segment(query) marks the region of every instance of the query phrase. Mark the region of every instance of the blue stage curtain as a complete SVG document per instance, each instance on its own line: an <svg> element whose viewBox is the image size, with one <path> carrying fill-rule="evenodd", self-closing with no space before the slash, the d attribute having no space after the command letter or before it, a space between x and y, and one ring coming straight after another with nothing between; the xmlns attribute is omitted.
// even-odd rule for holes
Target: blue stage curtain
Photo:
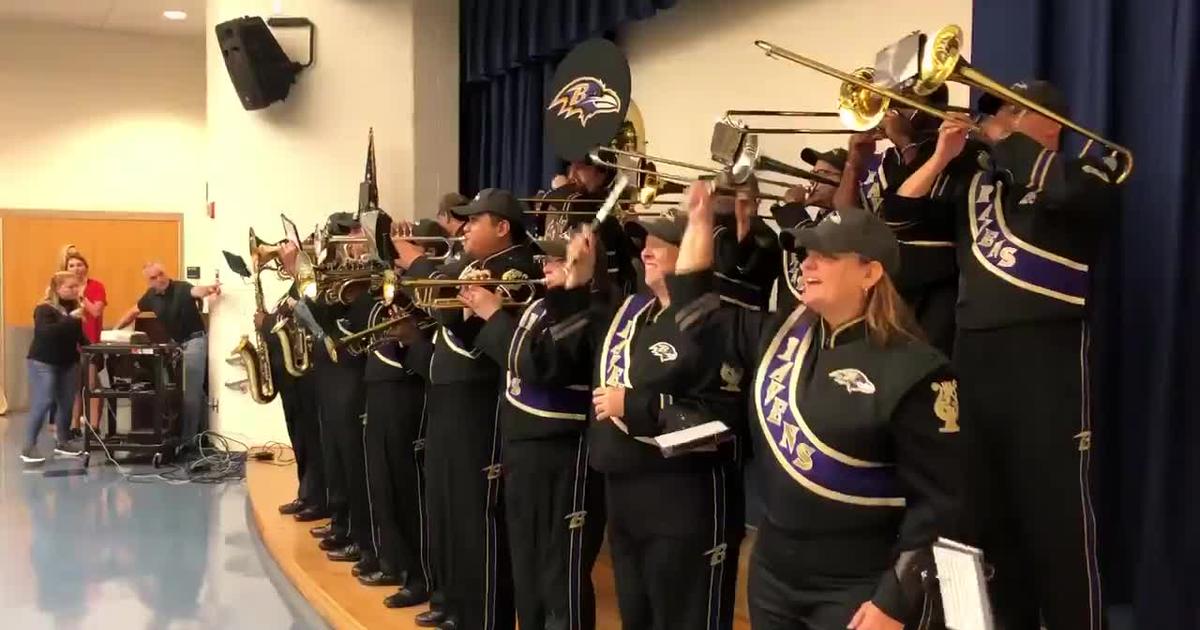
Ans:
<svg viewBox="0 0 1200 630"><path fill-rule="evenodd" d="M1134 150L1137 168L1121 190L1122 212L1095 278L1094 329L1097 334L1094 407L1100 505L1100 537L1107 603L1133 602L1136 628L1194 628L1200 625L1200 461L1200 339L1190 315L1200 306L1200 257L1197 252L1200 218L1195 200L1199 181L1189 155L1200 147L1196 118L1200 111L1200 3L1189 0L974 0L973 65L1005 83L1029 77L1050 79L1065 92L1075 119Z"/></svg>
<svg viewBox="0 0 1200 630"><path fill-rule="evenodd" d="M674 5L677 0L462 0L460 19L461 85L460 98L460 192L470 195L485 187L504 187L526 196L545 186L561 166L544 139L542 128L543 106L555 66L573 46L591 37L605 36L624 23L644 19Z"/></svg>

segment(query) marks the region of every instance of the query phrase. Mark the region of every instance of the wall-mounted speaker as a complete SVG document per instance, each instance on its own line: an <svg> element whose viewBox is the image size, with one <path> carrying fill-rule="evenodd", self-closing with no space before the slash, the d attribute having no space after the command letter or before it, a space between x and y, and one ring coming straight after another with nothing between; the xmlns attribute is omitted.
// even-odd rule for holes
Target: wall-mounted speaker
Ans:
<svg viewBox="0 0 1200 630"><path fill-rule="evenodd" d="M244 17L218 24L214 29L226 67L243 107L247 110L262 109L274 102L285 100L297 74L304 66L289 59L263 19L259 17Z"/></svg>

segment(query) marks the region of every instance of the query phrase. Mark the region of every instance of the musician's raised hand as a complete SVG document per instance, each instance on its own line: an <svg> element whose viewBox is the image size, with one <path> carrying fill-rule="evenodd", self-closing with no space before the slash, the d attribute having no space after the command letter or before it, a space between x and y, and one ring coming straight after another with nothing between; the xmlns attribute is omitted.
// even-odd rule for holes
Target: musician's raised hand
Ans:
<svg viewBox="0 0 1200 630"><path fill-rule="evenodd" d="M594 274L595 264L595 235L590 226L584 224L578 232L573 235L568 245L565 287L569 289L580 287L591 281Z"/></svg>
<svg viewBox="0 0 1200 630"><path fill-rule="evenodd" d="M460 292L459 297L470 311L484 320L488 320L502 308L502 298L498 293L481 286L463 286Z"/></svg>
<svg viewBox="0 0 1200 630"><path fill-rule="evenodd" d="M402 269L406 270L419 258L425 254L425 250L422 246L407 239L413 235L413 226L411 222L403 221L394 224L389 236L397 252L397 259L393 262Z"/></svg>
<svg viewBox="0 0 1200 630"><path fill-rule="evenodd" d="M852 134L848 142L848 148L847 165L852 168L864 167L875 154L878 134L874 131Z"/></svg>

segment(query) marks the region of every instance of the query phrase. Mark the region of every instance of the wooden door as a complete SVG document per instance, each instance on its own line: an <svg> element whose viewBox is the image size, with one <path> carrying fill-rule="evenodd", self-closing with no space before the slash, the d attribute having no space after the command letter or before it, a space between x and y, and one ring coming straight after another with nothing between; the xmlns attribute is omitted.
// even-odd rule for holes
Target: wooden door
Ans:
<svg viewBox="0 0 1200 630"><path fill-rule="evenodd" d="M146 289L141 267L148 261L160 261L172 277L180 278L182 221L179 214L63 211L17 211L0 209L0 248L2 263L0 274L3 325L0 331L0 392L6 393L13 408L20 409L26 405L24 358L32 333L32 312L37 303L42 300L51 275L59 269L62 251L67 244L74 244L89 262L90 276L105 285L108 305L104 315L105 327L111 327L124 311L133 306Z"/></svg>
<svg viewBox="0 0 1200 630"><path fill-rule="evenodd" d="M178 215L143 215L131 213L43 213L5 212L3 216L3 318L6 327L31 325L33 308L41 300L50 277L59 267L63 247L73 243L89 262L90 276L106 285L109 306L105 314L106 326L114 323L120 312L132 306L146 290L141 268L148 261L161 261L172 278L179 278L181 255L181 221Z"/></svg>

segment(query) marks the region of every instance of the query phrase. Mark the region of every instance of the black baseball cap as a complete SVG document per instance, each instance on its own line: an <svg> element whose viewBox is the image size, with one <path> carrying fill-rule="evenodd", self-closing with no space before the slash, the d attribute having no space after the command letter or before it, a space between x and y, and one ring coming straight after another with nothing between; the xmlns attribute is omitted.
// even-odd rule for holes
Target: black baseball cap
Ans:
<svg viewBox="0 0 1200 630"><path fill-rule="evenodd" d="M346 212L336 212L329 215L326 221L326 230L330 236L344 236L360 226L359 220L354 213Z"/></svg>
<svg viewBox="0 0 1200 630"><path fill-rule="evenodd" d="M846 149L838 148L823 152L810 148L806 148L801 151L801 159L811 166L815 166L818 160L824 161L834 166L839 170L844 170L848 157L848 152Z"/></svg>
<svg viewBox="0 0 1200 630"><path fill-rule="evenodd" d="M1069 116L1069 108L1065 98L1060 90L1051 83L1044 80L1031 79L1012 84L1009 89L1013 92L1024 97L1037 104L1063 116ZM978 99L977 108L982 114L995 115L1006 101L990 93L984 93Z"/></svg>
<svg viewBox="0 0 1200 630"><path fill-rule="evenodd" d="M455 216L464 220L476 214L488 213L502 219L508 220L512 225L512 232L515 238L525 231L524 215L525 209L524 203L519 201L510 191L498 188L488 188L480 191L468 204L454 207L451 212Z"/></svg>
<svg viewBox="0 0 1200 630"><path fill-rule="evenodd" d="M568 239L536 239L535 244L540 251L545 255L554 258L564 259L566 256L568 244Z"/></svg>
<svg viewBox="0 0 1200 630"><path fill-rule="evenodd" d="M456 192L451 192L443 195L439 201L438 212L439 215L448 215L452 214L455 208L466 205L468 201L464 196Z"/></svg>
<svg viewBox="0 0 1200 630"><path fill-rule="evenodd" d="M892 231L883 220L873 213L857 208L830 211L816 226L782 230L779 243L788 251L809 250L826 254L854 253L881 263L886 273L893 276L898 272L900 263L899 245Z"/></svg>
<svg viewBox="0 0 1200 630"><path fill-rule="evenodd" d="M655 218L638 221L637 225L643 229L647 235L654 236L675 246L680 246L687 223L687 216L677 209L672 217Z"/></svg>

